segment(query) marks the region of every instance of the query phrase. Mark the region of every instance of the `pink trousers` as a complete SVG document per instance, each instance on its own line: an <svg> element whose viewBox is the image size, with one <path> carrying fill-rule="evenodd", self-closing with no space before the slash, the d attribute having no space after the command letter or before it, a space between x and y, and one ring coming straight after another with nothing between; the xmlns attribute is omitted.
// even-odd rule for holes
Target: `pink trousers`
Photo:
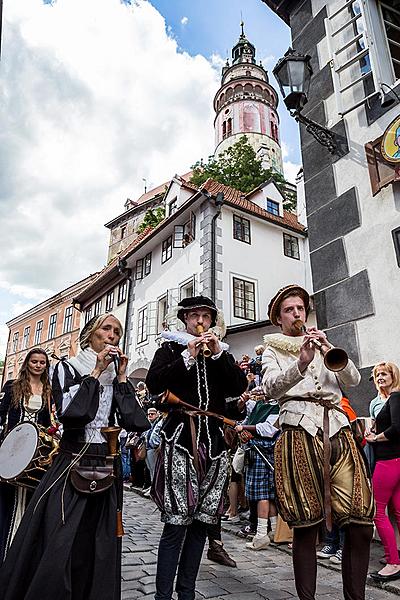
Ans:
<svg viewBox="0 0 400 600"><path fill-rule="evenodd" d="M385 550L386 559L388 564L400 564L399 556L394 529L386 513L386 507L390 504L396 520L397 525L400 531L400 458L377 461L372 480L376 504L376 515L374 521Z"/></svg>

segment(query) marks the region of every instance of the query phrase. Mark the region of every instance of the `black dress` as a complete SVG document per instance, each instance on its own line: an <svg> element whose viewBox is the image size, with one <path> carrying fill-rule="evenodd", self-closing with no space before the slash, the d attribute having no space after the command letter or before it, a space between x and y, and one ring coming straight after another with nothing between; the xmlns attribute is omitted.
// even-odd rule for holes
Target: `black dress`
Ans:
<svg viewBox="0 0 400 600"><path fill-rule="evenodd" d="M53 380L53 393L59 419L63 426L63 435L60 444L60 451L51 467L40 483L26 511L3 566L0 570L0 597L4 600L114 600L120 599L121 563L121 538L116 538L116 518L117 508L122 507L122 484L120 459L114 461L118 473L115 483L107 490L95 495L80 494L71 484L69 474L72 452L77 453L85 446L88 455L99 458L86 459L87 464L103 465L107 449L107 443L86 443L85 426L95 423L100 410L104 410L104 389L98 380L90 376L83 377L65 362L57 364ZM146 416L136 400L134 389L130 383L119 383L114 379L112 390L107 388L112 395L112 401L109 413L109 425L114 424L116 417L119 424L128 431L136 430L143 431L149 427Z"/></svg>
<svg viewBox="0 0 400 600"><path fill-rule="evenodd" d="M28 504L33 494L33 489L17 487L6 482L0 482L0 564L2 563L8 550L11 540L12 533L20 512L23 512ZM18 424L24 421L29 421L47 427L50 425L50 418L48 406L46 402L42 402L42 407L36 411L29 411L21 398L17 406L14 406L12 402L13 393L12 388L13 380L9 380L5 384L2 390L2 396L0 404L0 424L3 428L3 432L0 440L0 445L6 434L14 427Z"/></svg>

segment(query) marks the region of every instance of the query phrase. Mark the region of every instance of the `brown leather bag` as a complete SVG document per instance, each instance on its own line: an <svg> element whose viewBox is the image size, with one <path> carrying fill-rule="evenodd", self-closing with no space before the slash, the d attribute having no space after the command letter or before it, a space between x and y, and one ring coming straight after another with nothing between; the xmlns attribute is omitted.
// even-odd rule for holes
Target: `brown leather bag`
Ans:
<svg viewBox="0 0 400 600"><path fill-rule="evenodd" d="M85 494L97 494L105 491L111 487L115 478L113 471L113 463L114 461L112 456L106 456L106 466L96 466L76 464L72 468L70 472L70 478L72 486L79 492Z"/></svg>

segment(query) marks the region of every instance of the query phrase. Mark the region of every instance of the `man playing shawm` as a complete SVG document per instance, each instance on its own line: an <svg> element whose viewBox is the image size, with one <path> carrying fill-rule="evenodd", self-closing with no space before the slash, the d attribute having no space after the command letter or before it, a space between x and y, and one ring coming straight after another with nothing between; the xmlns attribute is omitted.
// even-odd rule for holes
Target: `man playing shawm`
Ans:
<svg viewBox="0 0 400 600"><path fill-rule="evenodd" d="M195 583L206 538L207 525L216 524L222 512L228 472L228 458L220 419L183 411L177 406L163 403L160 408L169 412L161 432L162 440L160 455L157 462L152 492L152 496L161 512L161 519L165 523L159 546L156 581L156 600L171 600L174 577L178 566L176 589L179 600L193 600L195 596ZM186 328L185 332L163 332L162 337L166 340L155 355L145 381L151 394L159 394L168 390L185 402L204 411L209 411L224 415L226 406L225 398L240 396L248 386L246 377L227 350L227 345L220 342L214 332L210 328L216 325L218 311L214 303L209 298L199 296L184 299L179 303L177 316Z"/></svg>
<svg viewBox="0 0 400 600"><path fill-rule="evenodd" d="M266 349L263 355L263 384L266 395L280 403L279 423L283 431L275 447L275 469L276 499L278 511L286 522L294 527L293 560L296 588L300 600L315 600L317 564L316 557L316 542L319 525L325 518L328 529L332 521L345 529L345 540L342 563L342 575L345 600L364 600L374 509L374 503L365 463L353 437L348 419L339 406L342 395L339 385L354 386L360 382L360 375L350 359L342 370L335 372L327 369L320 351L316 349L314 340L318 341L326 352L331 347L324 333L315 328L310 328L303 332L299 320L306 322L309 310L309 294L298 285L290 285L278 291L269 304L268 315L273 324L281 327L282 332L265 336Z"/></svg>

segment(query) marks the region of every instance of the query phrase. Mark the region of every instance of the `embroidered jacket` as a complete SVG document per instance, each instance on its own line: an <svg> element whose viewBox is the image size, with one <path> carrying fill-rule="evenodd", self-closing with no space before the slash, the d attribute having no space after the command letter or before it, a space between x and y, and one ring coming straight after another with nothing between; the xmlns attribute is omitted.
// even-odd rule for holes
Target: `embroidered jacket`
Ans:
<svg viewBox="0 0 400 600"><path fill-rule="evenodd" d="M301 426L312 435L316 435L318 428L322 429L323 421L323 406L306 401L307 398L325 399L339 406L342 395L340 385L349 386L357 386L360 380L360 375L351 359L343 370L336 373L328 370L325 366L320 352L316 351L314 359L303 374L298 370L298 360L301 346L303 342L303 336L294 337L279 333L264 336L264 341L267 347L263 355L263 388L268 397L273 398L282 404L279 419L279 425ZM347 417L340 412L333 409L329 413L329 432L330 438L343 427L349 425ZM296 399L304 397L304 401Z"/></svg>
<svg viewBox="0 0 400 600"><path fill-rule="evenodd" d="M235 363L233 356L224 350L217 359L203 357L199 355L194 365L187 369L182 353L188 347L173 340L162 344L155 354L146 379L146 384L151 394L160 394L168 389L182 400L194 406L220 414L225 416L227 397L238 397L247 389L247 379L243 372ZM161 433L166 441L178 444L193 457L193 447L189 421L191 417L175 407L167 407L169 413ZM194 417L197 443L205 442L210 458L217 458L225 449L222 425L222 421L211 417ZM164 404L161 410L166 410Z"/></svg>

